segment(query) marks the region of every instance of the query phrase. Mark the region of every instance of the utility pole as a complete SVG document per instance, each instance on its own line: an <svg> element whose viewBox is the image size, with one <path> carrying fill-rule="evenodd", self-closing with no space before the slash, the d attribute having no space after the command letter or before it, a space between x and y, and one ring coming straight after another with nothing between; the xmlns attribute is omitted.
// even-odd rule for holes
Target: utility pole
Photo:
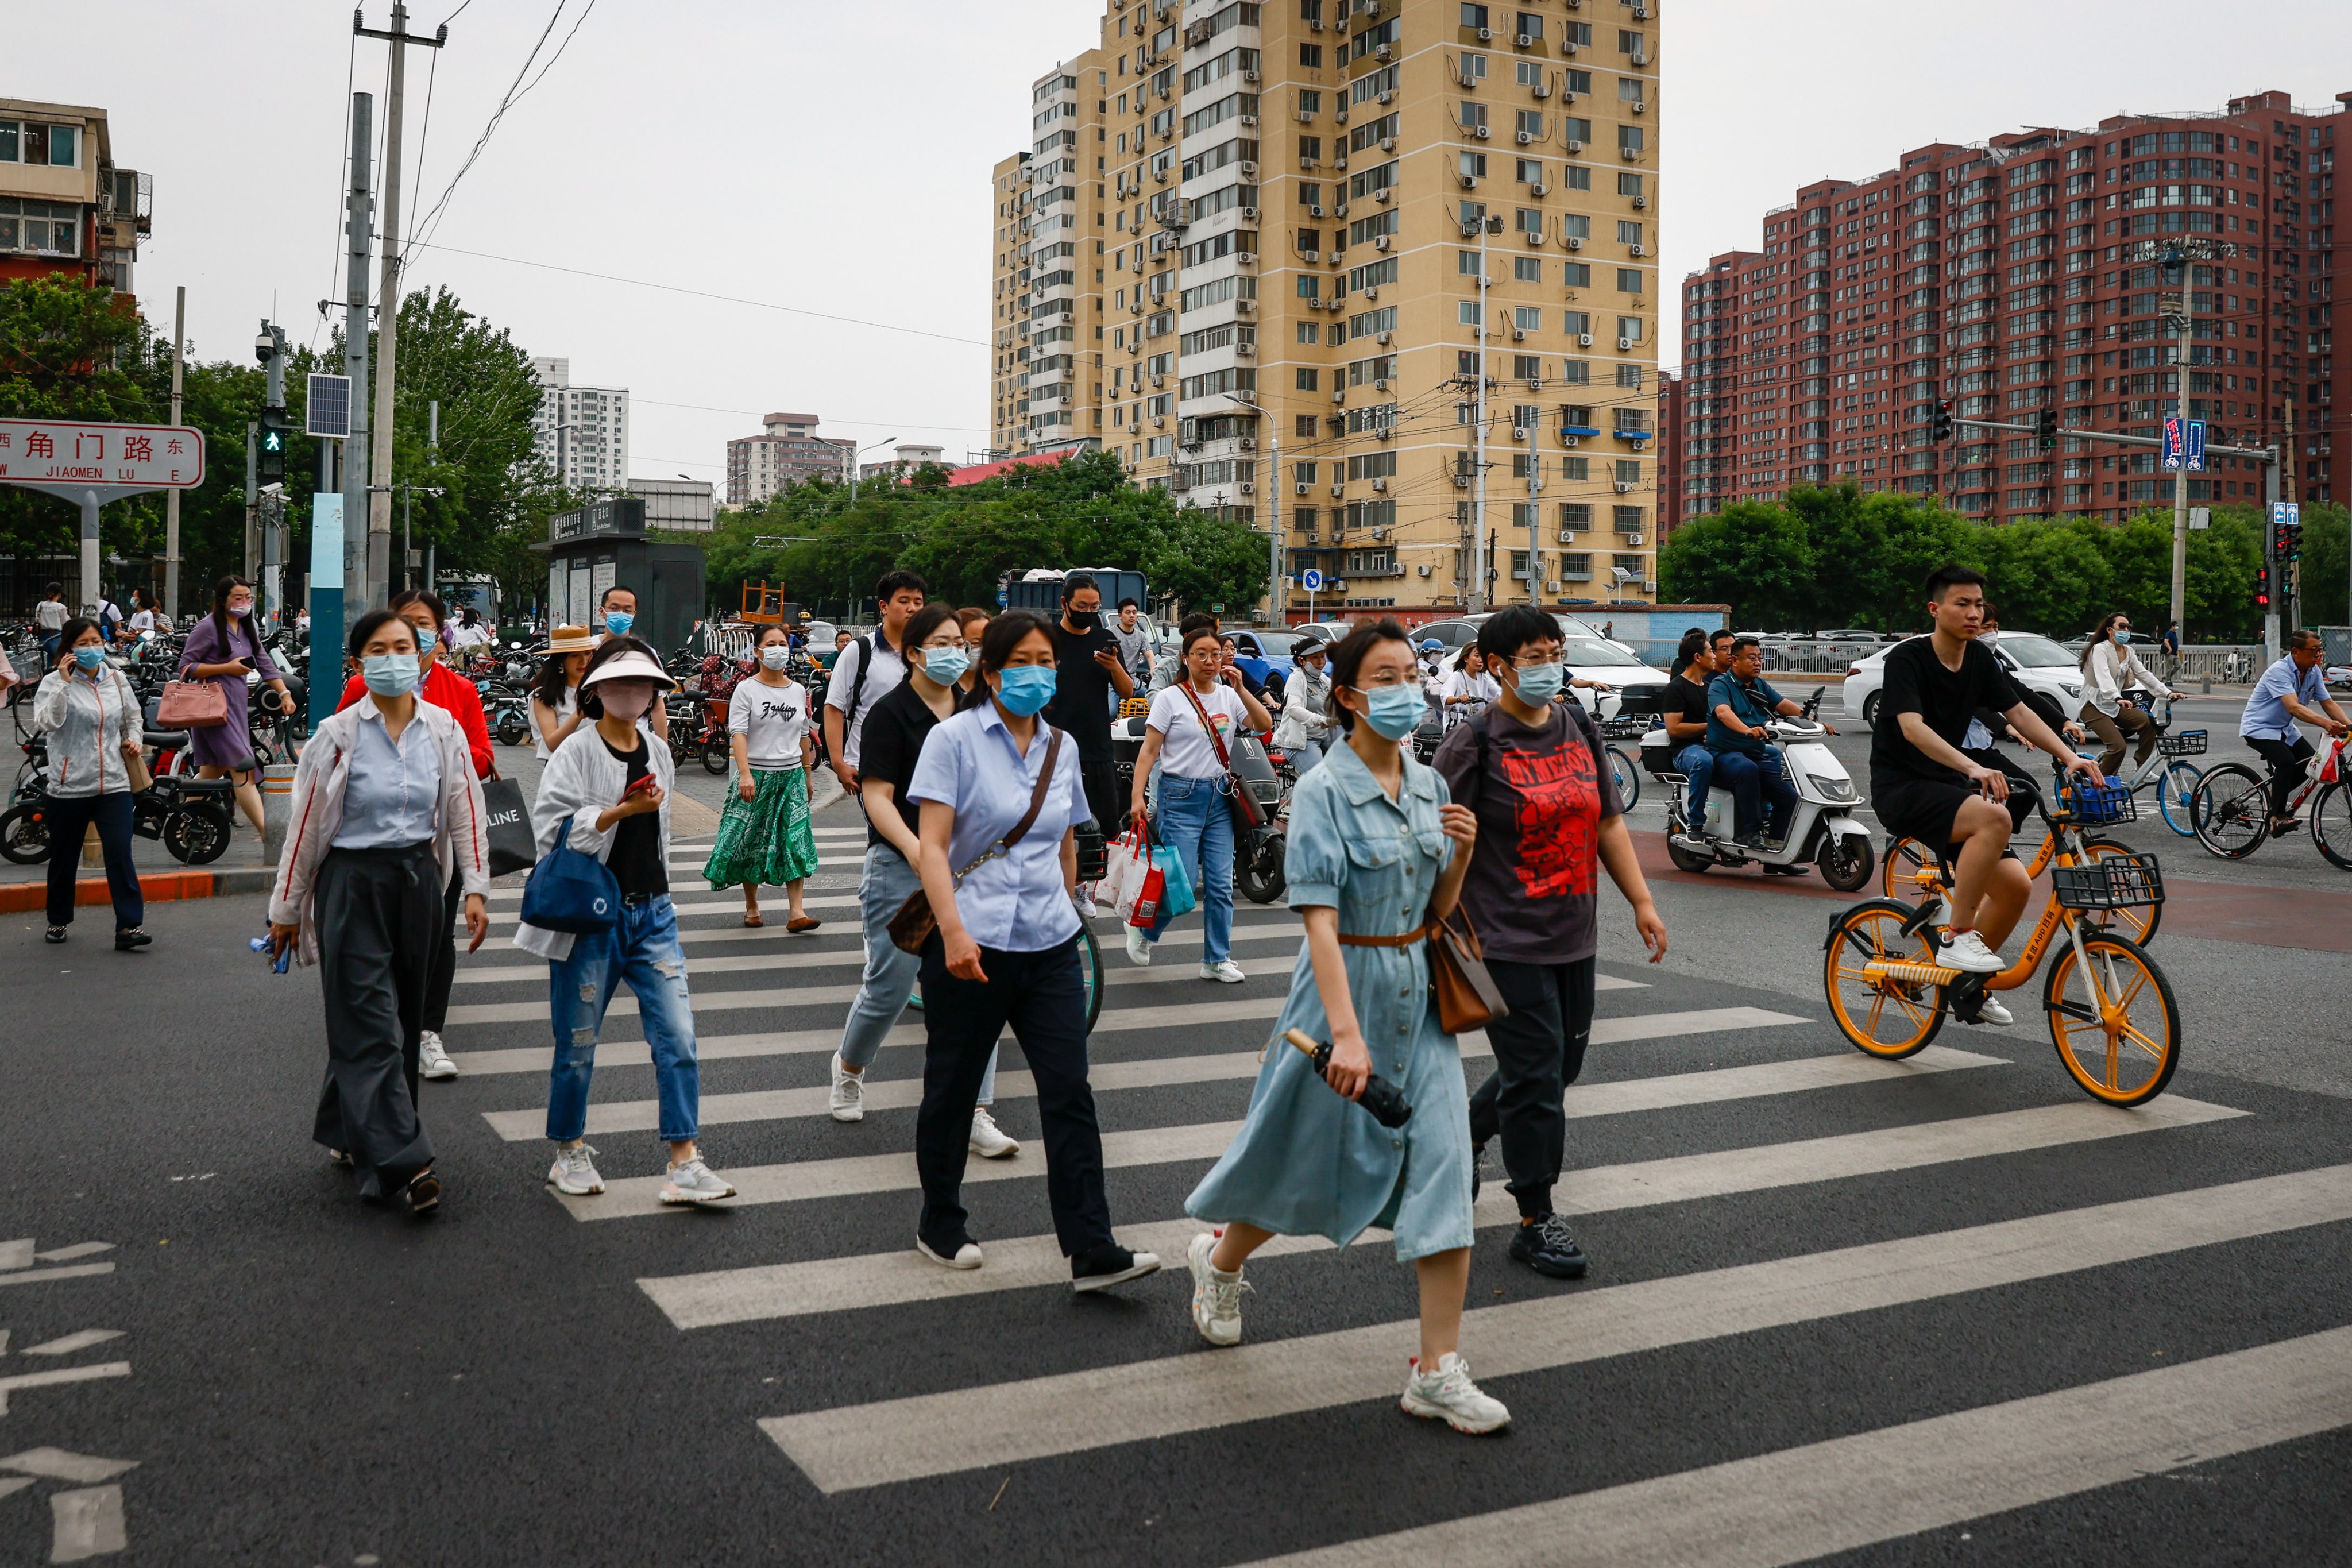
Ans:
<svg viewBox="0 0 2352 1568"><path fill-rule="evenodd" d="M1270 550L1269 601L1273 610L1271 624L1277 629L1286 625L1287 599L1284 580L1285 551L1280 495L1281 470L1279 428L1275 416L1262 410L1269 435L1269 471L1271 479L1267 485Z"/></svg>
<svg viewBox="0 0 2352 1568"><path fill-rule="evenodd" d="M2174 518L2170 608L2171 623L2186 645L2186 561L2189 527L2189 484L2185 458L2189 400L2194 267L2187 256L2177 252L2165 258L2168 267L2178 256L2181 270L2179 307L2176 320L2179 336L2177 415L2182 434L2184 466L2173 478Z"/></svg>
<svg viewBox="0 0 2352 1568"><path fill-rule="evenodd" d="M368 609L371 595L364 542L371 498L367 437L370 343L368 268L373 230L371 95L352 94L350 188L347 202L346 373L351 378L351 434L342 444L342 619L335 630L338 647L345 628L354 626Z"/></svg>
<svg viewBox="0 0 2352 1568"><path fill-rule="evenodd" d="M427 460L429 468L437 468L438 400L428 402L428 437ZM435 541L428 537L425 557L424 586L429 591L437 592L437 581Z"/></svg>
<svg viewBox="0 0 2352 1568"><path fill-rule="evenodd" d="M252 493L258 505L254 521L258 538L259 598L266 617L275 620L283 615L283 599L285 458L287 440L284 375L286 343L283 330L265 319L256 342L257 353L266 370L266 394L260 426L261 456L256 478L259 483Z"/></svg>
<svg viewBox="0 0 2352 1568"><path fill-rule="evenodd" d="M377 359L371 476L379 480L367 494L367 574L370 585L387 595L393 577L390 569L391 495L388 488L394 473L394 403L397 349L397 321L401 305L400 253L405 47L412 43L438 49L446 40L446 24L430 38L412 37L406 32L407 10L402 0L394 0L389 33L362 26L360 11L354 10L354 35L386 40L391 46L387 90L386 127ZM364 384L354 383L354 401ZM401 579L405 582L405 556Z"/></svg>
<svg viewBox="0 0 2352 1568"><path fill-rule="evenodd" d="M1541 565L1542 548L1540 535L1541 447L1537 427L1530 426L1528 446L1528 588L1530 607L1539 607L1542 577Z"/></svg>
<svg viewBox="0 0 2352 1568"><path fill-rule="evenodd" d="M1486 609L1487 549L1486 498L1486 437L1487 420L1486 395L1486 346L1491 327L1488 311L1492 280L1487 272L1487 223L1482 211L1479 225L1480 252L1480 300L1477 328L1476 380L1474 418L1474 477L1472 577L1465 598L1465 613L1475 614Z"/></svg>
<svg viewBox="0 0 2352 1568"><path fill-rule="evenodd" d="M258 485L257 479L257 455L259 426L257 423L248 422L246 448L245 526L241 568L242 574L250 581L255 577L258 554L257 517Z"/></svg>
<svg viewBox="0 0 2352 1568"><path fill-rule="evenodd" d="M180 607L181 536L181 500L177 487L167 491L164 611L177 626ZM185 337L185 288L182 285L175 289L175 328L171 413L171 423L176 427L182 420Z"/></svg>
<svg viewBox="0 0 2352 1568"><path fill-rule="evenodd" d="M2295 402L2290 383L2283 400L2284 426L2283 459L2279 467L2283 489L2281 499L2291 504L2297 502L2294 466L2297 460L2295 428ZM2293 574L2294 581L2291 594L2285 592L2286 584L2274 575L2274 603L2291 605L2292 615L2284 623L2284 630L2290 633L2303 626L2303 596L2299 562L2279 562L2278 573Z"/></svg>

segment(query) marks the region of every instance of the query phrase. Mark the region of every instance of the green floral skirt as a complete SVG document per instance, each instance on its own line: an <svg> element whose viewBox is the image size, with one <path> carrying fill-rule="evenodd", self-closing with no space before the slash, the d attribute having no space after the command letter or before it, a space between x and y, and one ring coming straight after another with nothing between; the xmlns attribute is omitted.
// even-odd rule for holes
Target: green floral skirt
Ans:
<svg viewBox="0 0 2352 1568"><path fill-rule="evenodd" d="M780 886L803 879L818 869L818 854L814 839L805 773L798 766L774 770L754 769L755 797L747 804L737 791L730 791L703 877L716 889L748 883Z"/></svg>

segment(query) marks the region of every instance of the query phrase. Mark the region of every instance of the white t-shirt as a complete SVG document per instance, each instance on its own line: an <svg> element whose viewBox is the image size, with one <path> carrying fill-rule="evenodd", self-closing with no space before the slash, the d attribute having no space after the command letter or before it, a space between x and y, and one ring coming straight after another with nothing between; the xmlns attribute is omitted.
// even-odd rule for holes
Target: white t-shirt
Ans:
<svg viewBox="0 0 2352 1568"><path fill-rule="evenodd" d="M549 706L559 724L572 717L577 710L577 689L567 687L560 695L558 702L552 705L545 704L543 698L534 694L533 707ZM535 754L542 761L549 760L552 754L539 726L538 718L535 712L532 718Z"/></svg>
<svg viewBox="0 0 2352 1568"><path fill-rule="evenodd" d="M35 606L34 624L44 633L59 632L69 616L68 606L61 600L43 600Z"/></svg>
<svg viewBox="0 0 2352 1568"><path fill-rule="evenodd" d="M1188 683L1163 689L1153 697L1146 725L1164 734L1160 765L1167 774L1195 779L1221 777L1225 772L1187 693L1196 696L1231 752L1232 737L1247 723L1247 714L1240 695L1222 683L1207 694L1192 691Z"/></svg>
<svg viewBox="0 0 2352 1568"><path fill-rule="evenodd" d="M469 626L460 625L452 628L449 635L451 646L458 647L489 645L493 639L490 630L486 626L479 625Z"/></svg>
<svg viewBox="0 0 2352 1568"><path fill-rule="evenodd" d="M156 616L152 611L142 607L131 615L129 621L129 626L133 632L144 632L155 628Z"/></svg>
<svg viewBox="0 0 2352 1568"><path fill-rule="evenodd" d="M755 770L780 770L802 766L802 737L808 731L808 693L799 683L789 680L772 687L754 678L740 681L730 699L729 733L745 735L749 761Z"/></svg>
<svg viewBox="0 0 2352 1568"><path fill-rule="evenodd" d="M877 702L905 679L906 665L901 654L885 642L879 628L840 650L831 672L824 705L850 716L844 738L843 759L854 769L858 763L863 724ZM862 695L853 699L853 688L862 680Z"/></svg>

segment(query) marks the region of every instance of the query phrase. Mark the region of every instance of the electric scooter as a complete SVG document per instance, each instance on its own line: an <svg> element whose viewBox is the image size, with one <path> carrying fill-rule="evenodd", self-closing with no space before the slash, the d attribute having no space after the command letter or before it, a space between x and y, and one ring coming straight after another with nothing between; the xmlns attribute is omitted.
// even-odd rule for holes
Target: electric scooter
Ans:
<svg viewBox="0 0 2352 1568"><path fill-rule="evenodd" d="M1870 879L1875 857L1867 831L1852 815L1860 799L1851 777L1823 740L1828 731L1814 717L1822 693L1817 689L1797 717L1774 718L1768 725L1773 742L1780 748L1784 776L1798 794L1780 847L1760 849L1740 842L1734 835L1734 796L1721 784L1711 788L1704 821L1688 821L1688 779L1673 766L1677 751L1662 724L1643 736L1642 753L1644 769L1668 786L1667 854L1677 869L1698 874L1717 866L1738 867L1753 863L1768 870L1792 873L1809 865L1818 868L1827 886L1843 893L1860 889Z"/></svg>

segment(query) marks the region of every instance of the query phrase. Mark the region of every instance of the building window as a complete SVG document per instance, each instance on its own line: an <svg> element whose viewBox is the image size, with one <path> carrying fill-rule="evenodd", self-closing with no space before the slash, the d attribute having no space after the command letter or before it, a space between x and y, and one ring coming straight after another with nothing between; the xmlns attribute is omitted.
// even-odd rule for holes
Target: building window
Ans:
<svg viewBox="0 0 2352 1568"><path fill-rule="evenodd" d="M1617 287L1620 292L1637 295L1643 294L1644 286L1644 274L1641 268L1617 268Z"/></svg>
<svg viewBox="0 0 2352 1568"><path fill-rule="evenodd" d="M1644 237L1643 223L1620 219L1617 226L1617 239L1619 244L1630 246L1642 245Z"/></svg>
<svg viewBox="0 0 2352 1568"><path fill-rule="evenodd" d="M1636 316L1622 316L1617 319L1617 336L1621 341L1637 346L1643 342L1643 318Z"/></svg>
<svg viewBox="0 0 2352 1568"><path fill-rule="evenodd" d="M1614 483L1639 485L1642 479L1642 462L1638 459L1618 459L1612 463ZM1629 510L1633 512L1634 521L1632 527L1639 527L1640 509L1617 508L1620 528L1625 527L1624 516Z"/></svg>
<svg viewBox="0 0 2352 1568"><path fill-rule="evenodd" d="M1513 261L1513 275L1516 281L1540 283L1541 279L1541 258L1534 257L1514 257Z"/></svg>
<svg viewBox="0 0 2352 1568"><path fill-rule="evenodd" d="M79 132L78 127L0 121L0 162L65 167L79 166Z"/></svg>
<svg viewBox="0 0 2352 1568"><path fill-rule="evenodd" d="M1303 367L1295 370L1295 390L1306 392L1318 391L1319 370L1310 367Z"/></svg>
<svg viewBox="0 0 2352 1568"><path fill-rule="evenodd" d="M1588 263L1571 261L1562 263L1562 284L1569 288L1587 288L1591 286L1591 268Z"/></svg>

